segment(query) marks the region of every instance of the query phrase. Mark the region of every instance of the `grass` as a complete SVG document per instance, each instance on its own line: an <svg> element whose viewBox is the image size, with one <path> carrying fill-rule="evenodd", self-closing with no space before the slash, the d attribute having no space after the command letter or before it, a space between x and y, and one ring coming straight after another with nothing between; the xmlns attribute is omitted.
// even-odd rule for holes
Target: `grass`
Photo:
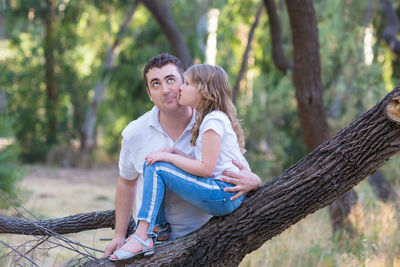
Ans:
<svg viewBox="0 0 400 267"><path fill-rule="evenodd" d="M393 205L378 201L367 182L363 182L356 187L360 204L353 210L351 218L358 231L356 236L339 241L332 236L328 210L324 208L307 217L278 236L270 240L257 250L245 257L240 265L241 267L276 266L294 266L298 267L319 266L323 267L338 266L365 266L372 267L391 266L395 267L400 266L400 244L399 213ZM117 174L116 166L95 168L91 170L51 168L42 166L26 166L27 174L20 186L24 193L24 206L38 217L42 219L61 217L91 211L112 209L114 205L114 197ZM51 249L48 245L29 254L39 266L64 266L78 254L74 252L58 247ZM104 250L109 241L100 241L100 238L111 238L113 234L112 229L101 229L66 235L70 239L100 250ZM0 240L14 246L27 242L34 238L25 236L2 234ZM16 266L15 258L0 259L0 266ZM21 259L17 262L24 266L30 266L27 260ZM19 250L28 251L34 243L30 243ZM15 212L9 210L0 212L10 215L17 216ZM0 254L4 254L8 250L0 244ZM102 257L102 253L94 252L95 257Z"/></svg>
<svg viewBox="0 0 400 267"><path fill-rule="evenodd" d="M376 267L391 266L395 267L400 266L400 240L399 215L393 204L382 202L376 199L367 183L363 182L355 188L359 197L359 203L352 212L351 219L358 232L352 239L348 237L340 241L331 234L330 218L327 208L322 209L304 219L281 234L265 243L261 248L245 257L240 266L244 267L267 266L294 266L299 267L318 266L322 267L345 266L361 266Z"/></svg>

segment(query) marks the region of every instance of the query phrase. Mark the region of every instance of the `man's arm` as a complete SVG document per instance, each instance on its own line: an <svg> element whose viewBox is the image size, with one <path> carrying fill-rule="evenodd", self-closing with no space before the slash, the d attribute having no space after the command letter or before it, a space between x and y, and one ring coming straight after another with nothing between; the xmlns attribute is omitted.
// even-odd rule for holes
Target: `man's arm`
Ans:
<svg viewBox="0 0 400 267"><path fill-rule="evenodd" d="M221 177L221 181L233 184L236 186L224 188L226 192L238 192L234 196L230 198L231 201L245 194L250 191L257 189L261 186L261 181L260 177L256 174L252 172L242 164L233 160L233 163L238 167L240 171L238 173L225 171L222 174L229 177Z"/></svg>
<svg viewBox="0 0 400 267"><path fill-rule="evenodd" d="M111 242L107 245L104 256L106 257L110 256L113 252L122 246L125 242L126 233L134 202L136 195L137 179L132 180L128 180L123 178L119 176L117 184L115 202L115 221L116 219L115 227L115 231L114 236Z"/></svg>

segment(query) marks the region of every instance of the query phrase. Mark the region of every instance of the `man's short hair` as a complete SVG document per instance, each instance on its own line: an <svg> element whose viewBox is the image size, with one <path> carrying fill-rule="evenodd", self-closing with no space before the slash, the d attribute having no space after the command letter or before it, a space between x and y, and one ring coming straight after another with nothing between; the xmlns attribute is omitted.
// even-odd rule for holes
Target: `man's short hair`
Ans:
<svg viewBox="0 0 400 267"><path fill-rule="evenodd" d="M147 86L148 86L147 81L147 74L151 68L161 68L166 65L168 64L172 64L176 66L178 71L181 75L182 78L183 76L184 69L182 61L181 60L174 56L167 53L162 53L150 59L146 65L145 66L143 72L143 76Z"/></svg>

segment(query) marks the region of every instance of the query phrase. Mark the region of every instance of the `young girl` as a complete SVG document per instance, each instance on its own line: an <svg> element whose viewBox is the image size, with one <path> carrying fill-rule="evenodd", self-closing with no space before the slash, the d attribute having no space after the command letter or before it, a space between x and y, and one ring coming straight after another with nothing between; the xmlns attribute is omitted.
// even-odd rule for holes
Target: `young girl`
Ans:
<svg viewBox="0 0 400 267"><path fill-rule="evenodd" d="M235 193L225 192L224 188L234 186L219 180L223 171L234 171L238 173L239 169L231 162L234 160L248 167L248 163L243 156L244 151L244 137L240 124L236 118L236 110L232 102L232 96L227 75L221 67L203 64L191 66L184 74L184 82L180 88L179 104L193 107L196 111L196 118L192 133L191 143L195 148L195 156L187 155L175 148L167 148L151 153L147 156L143 171L144 185L143 195L140 209L137 216L138 223L135 233L129 238L128 242L111 256L109 260L122 260L141 254L149 255L153 253L154 239L153 229L158 215L164 213L161 212L165 189L168 188L180 197L208 213L215 216L222 216L230 213L239 207L245 196L239 197L232 201L230 199Z"/></svg>

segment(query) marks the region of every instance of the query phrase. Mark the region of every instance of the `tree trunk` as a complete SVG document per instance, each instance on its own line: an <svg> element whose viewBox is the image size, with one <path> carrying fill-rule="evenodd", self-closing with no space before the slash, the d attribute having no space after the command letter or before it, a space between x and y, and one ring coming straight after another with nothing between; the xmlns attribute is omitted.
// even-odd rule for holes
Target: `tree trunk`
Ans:
<svg viewBox="0 0 400 267"><path fill-rule="evenodd" d="M311 151L332 135L327 120L325 113L322 97L323 85L322 87L321 73L317 24L312 0L299 1L291 0L286 0L291 25L294 50L293 82L296 89L296 98L298 105L298 115L300 120L302 132L307 146L307 151Z"/></svg>
<svg viewBox="0 0 400 267"><path fill-rule="evenodd" d="M389 202L389 201L394 203L397 205L398 196L396 192L392 187L390 183L386 180L383 174L379 169L375 173L368 177L368 181L371 186L373 187L374 191L378 198L385 202Z"/></svg>
<svg viewBox="0 0 400 267"><path fill-rule="evenodd" d="M45 71L46 93L47 98L46 103L46 113L48 126L47 133L47 144L52 144L56 143L56 132L57 110L58 109L57 90L55 75L55 58L54 54L55 46L54 29L53 29L55 18L56 0L46 0L46 12L44 21L45 23L44 51L45 59Z"/></svg>
<svg viewBox="0 0 400 267"><path fill-rule="evenodd" d="M318 36L318 31L315 13L312 0L299 1L291 0L286 0L291 25L294 50L293 82L296 89L296 98L298 106L298 114L300 121L302 131L306 144L308 153L330 137L332 133L327 121L322 98L323 86L322 86ZM355 203L355 192L350 192L337 199L335 204L330 207L331 221L334 232L338 230L341 225L350 234L353 234L351 222L348 218L351 208L350 204Z"/></svg>
<svg viewBox="0 0 400 267"><path fill-rule="evenodd" d="M284 53L283 48L282 41L281 26L275 2L275 0L265 0L263 1L267 11L269 19L270 34L272 42L271 46L271 50L273 61L277 68L284 73L293 68L293 64L287 59Z"/></svg>
<svg viewBox="0 0 400 267"><path fill-rule="evenodd" d="M232 96L234 105L236 103L238 96L240 87L240 83L247 67L248 57L251 48L251 44L254 34L255 28L257 27L262 11L262 7L261 5L257 12L256 16L249 33L248 38L248 39L244 54L243 54L241 66L234 86Z"/></svg>
<svg viewBox="0 0 400 267"><path fill-rule="evenodd" d="M374 107L343 129L335 136L318 147L295 165L285 171L279 176L269 181L256 191L248 196L241 206L234 213L221 217L214 217L200 229L188 235L155 248L155 255L149 258L139 257L119 263L118 266L233 266L238 265L245 255L259 248L263 243L282 232L310 214L330 204L379 168L392 156L400 151L400 86L393 91ZM87 263L86 266L116 266L107 259L99 259ZM386 109L388 105L392 105L391 116L386 116ZM398 100L392 100L397 95Z"/></svg>
<svg viewBox="0 0 400 267"><path fill-rule="evenodd" d="M381 0L382 6L383 6L384 16L386 23L386 25L383 33L382 36L389 46L391 50L399 56L400 54L400 42L397 37L397 36L399 32L399 21L395 10L390 0Z"/></svg>
<svg viewBox="0 0 400 267"><path fill-rule="evenodd" d="M170 43L175 54L182 62L185 68L186 68L192 65L192 60L189 49L187 46L181 33L172 16L171 8L166 1L158 0L141 0L146 7L152 14L165 34Z"/></svg>
<svg viewBox="0 0 400 267"><path fill-rule="evenodd" d="M91 151L94 145L94 132L98 114L98 108L103 98L105 89L111 77L111 72L115 64L116 59L120 52L120 46L126 30L129 26L137 6L137 2L131 4L120 27L117 35L112 45L107 49L105 62L104 60L102 71L99 80L95 83L94 90L94 95L86 114L84 123L82 129L81 149L82 153L82 160L84 161L84 165L88 165Z"/></svg>

